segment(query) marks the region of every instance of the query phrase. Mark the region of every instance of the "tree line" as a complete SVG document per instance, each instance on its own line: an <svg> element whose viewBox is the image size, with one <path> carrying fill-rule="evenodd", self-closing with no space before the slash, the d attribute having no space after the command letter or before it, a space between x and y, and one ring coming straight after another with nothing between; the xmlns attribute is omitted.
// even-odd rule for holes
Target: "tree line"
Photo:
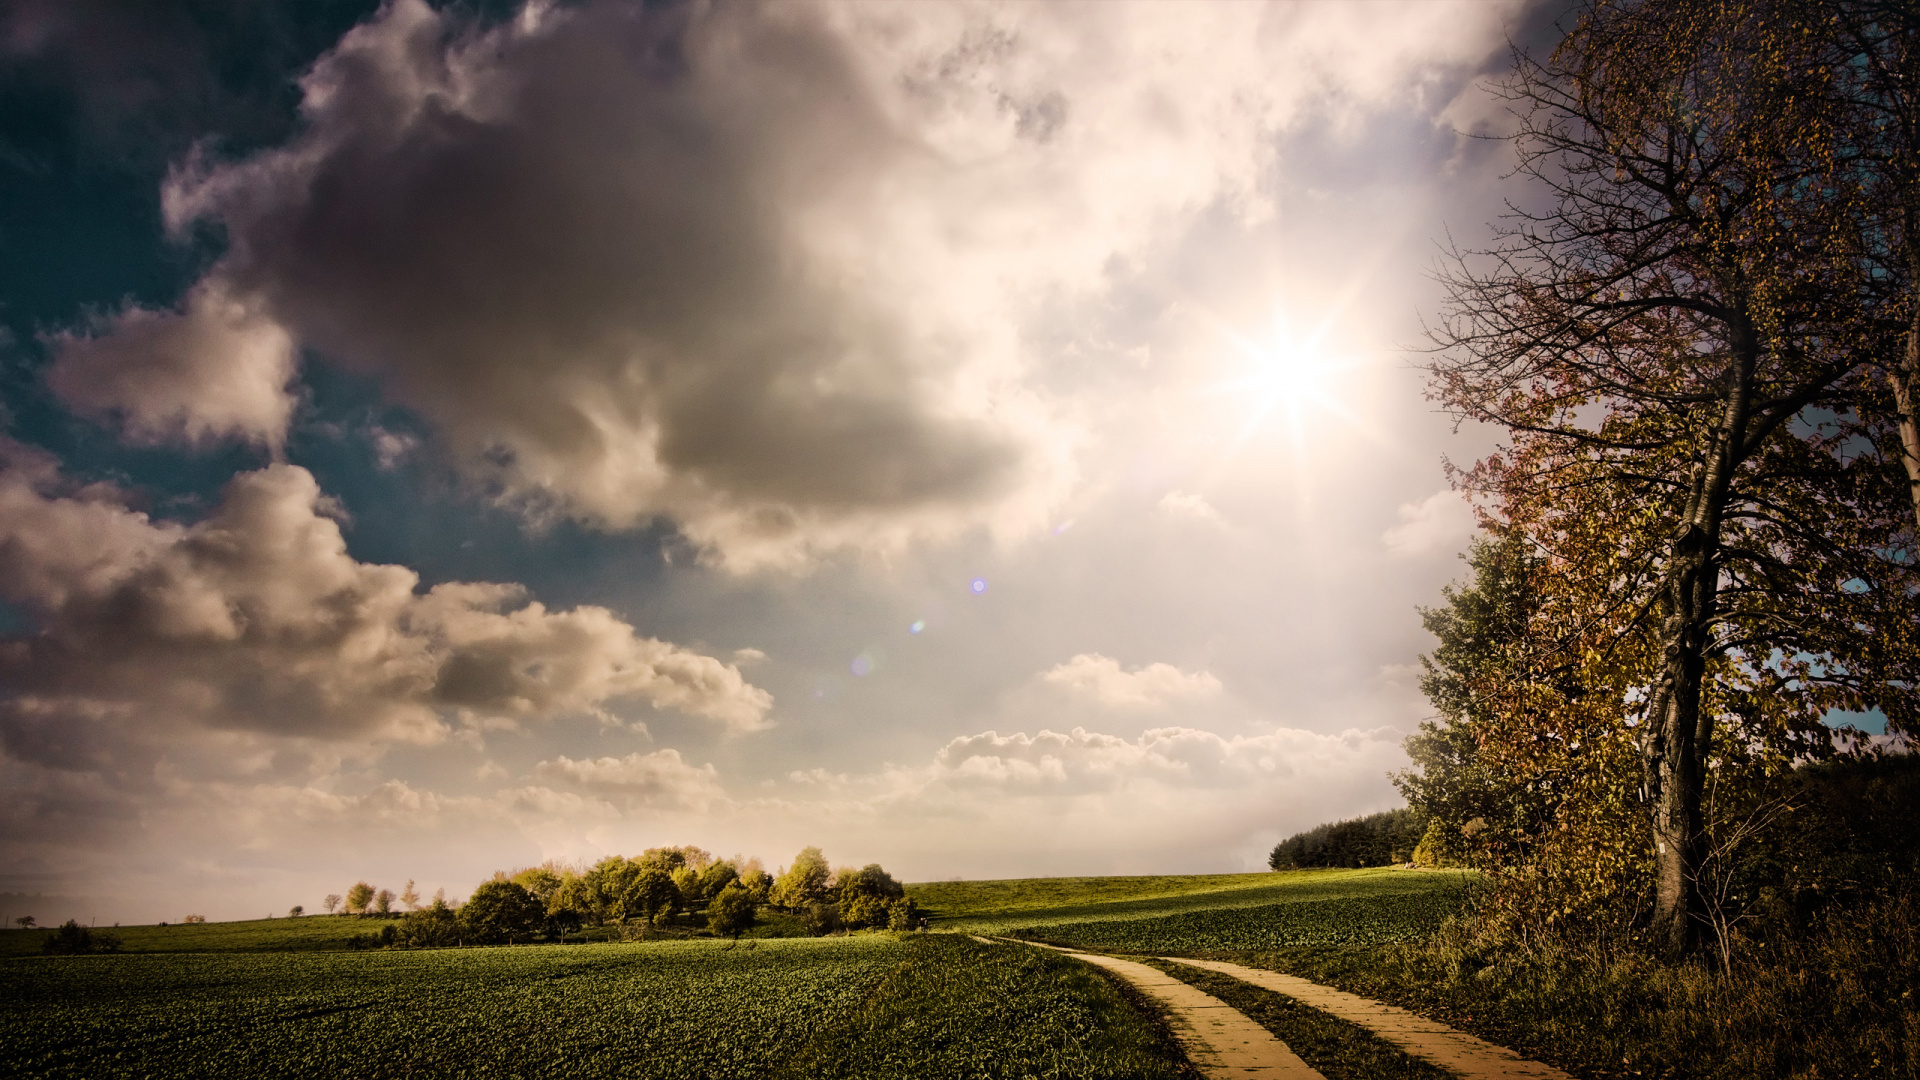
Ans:
<svg viewBox="0 0 1920 1080"><path fill-rule="evenodd" d="M1356 868L1384 866L1411 862L1427 827L1426 815L1415 810L1403 808L1321 825L1284 839L1270 852L1269 867L1275 870L1317 868Z"/></svg>
<svg viewBox="0 0 1920 1080"><path fill-rule="evenodd" d="M1427 660L1423 685L1439 715L1408 743L1415 767L1399 780L1408 800L1441 830L1434 838L1494 875L1508 917L1639 938L1670 957L1727 949L1768 895L1839 888L1807 876L1814 863L1765 855L1852 784L1899 804L1911 767L1873 762L1887 747L1835 718L1877 711L1896 740L1920 724L1920 190L1920 7L1878 0L1594 0L1548 58L1521 55L1500 89L1512 113L1518 178L1527 185L1486 249L1452 252L1440 274L1448 294L1427 367L1431 396L1453 415L1505 434L1499 451L1450 473L1479 509L1485 537L1469 554L1471 578L1424 618L1442 644Z"/></svg>
<svg viewBox="0 0 1920 1080"><path fill-rule="evenodd" d="M324 901L328 913L392 919L376 932L354 937L354 947L429 947L561 940L589 925L639 929L703 926L708 933L736 938L754 926L763 907L797 917L806 930L817 935L862 928L914 929L923 922L903 886L878 864L832 869L817 846L805 848L777 875L768 873L757 859L722 860L695 846L651 848L634 857L609 856L583 868L553 861L511 872L499 871L477 886L464 903L448 903L443 890L423 904L411 880L398 895L362 881Z"/></svg>

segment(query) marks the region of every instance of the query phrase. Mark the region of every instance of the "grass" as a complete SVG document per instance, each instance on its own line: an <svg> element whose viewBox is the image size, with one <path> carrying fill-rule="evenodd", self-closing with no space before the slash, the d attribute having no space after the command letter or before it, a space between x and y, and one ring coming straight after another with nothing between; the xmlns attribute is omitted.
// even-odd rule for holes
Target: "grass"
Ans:
<svg viewBox="0 0 1920 1080"><path fill-rule="evenodd" d="M1328 1080L1454 1080L1454 1073L1410 1055L1359 1025L1333 1017L1281 994L1256 987L1233 977L1174 963L1149 959L1143 961L1229 1004L1269 1030Z"/></svg>
<svg viewBox="0 0 1920 1080"><path fill-rule="evenodd" d="M1257 907L1311 901L1457 891L1465 877L1461 874L1368 869L1283 871L1257 874L1122 878L1056 879L942 883L909 886L909 894L934 917L936 927L990 935L1064 924L1163 917L1187 912Z"/></svg>
<svg viewBox="0 0 1920 1080"><path fill-rule="evenodd" d="M1463 923L1427 939L1371 948L1285 950L1234 955L1235 962L1282 971L1417 1011L1592 1080L1703 1080L1889 1078L1920 1080L1920 905L1911 897L1894 897L1839 910L1807 930L1747 944L1728 974L1697 964L1663 964L1626 951L1607 956L1556 948L1525 949L1475 937Z"/></svg>
<svg viewBox="0 0 1920 1080"><path fill-rule="evenodd" d="M986 946L959 935L939 934L909 940L909 960L893 970L858 1012L816 1038L775 1075L781 1080L849 1080L853 1078L951 1080L1075 1080L1079 1078L1199 1080L1164 1027L1140 1012L1104 974L1083 963L1043 950L1014 945Z"/></svg>

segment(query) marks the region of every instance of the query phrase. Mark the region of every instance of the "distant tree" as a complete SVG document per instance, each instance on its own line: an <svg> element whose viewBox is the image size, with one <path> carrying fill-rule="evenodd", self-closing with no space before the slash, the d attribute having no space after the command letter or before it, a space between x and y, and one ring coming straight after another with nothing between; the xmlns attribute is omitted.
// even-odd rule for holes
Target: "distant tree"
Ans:
<svg viewBox="0 0 1920 1080"><path fill-rule="evenodd" d="M888 925L890 908L904 897L904 887L878 864L870 864L860 870L845 870L838 874L836 883L841 919L851 928Z"/></svg>
<svg viewBox="0 0 1920 1080"><path fill-rule="evenodd" d="M688 867L683 867L672 872L670 876L683 902L690 906L699 904L709 898L703 887L703 878L700 872Z"/></svg>
<svg viewBox="0 0 1920 1080"><path fill-rule="evenodd" d="M498 943L530 938L540 927L544 914L535 898L523 887L510 881L490 881L481 884L458 913L460 923L468 941L476 943Z"/></svg>
<svg viewBox="0 0 1920 1080"><path fill-rule="evenodd" d="M446 903L443 898L436 898L429 906L410 913L401 919L395 933L394 944L403 947L443 947L455 945L461 940L462 928L459 917Z"/></svg>
<svg viewBox="0 0 1920 1080"><path fill-rule="evenodd" d="M363 880L350 887L346 895L345 910L350 914L365 915L375 896L375 889Z"/></svg>
<svg viewBox="0 0 1920 1080"><path fill-rule="evenodd" d="M301 905L294 905L289 910L289 917L298 918L304 916L304 907Z"/></svg>
<svg viewBox="0 0 1920 1080"><path fill-rule="evenodd" d="M730 883L739 880L740 875L736 864L729 860L717 860L700 872L700 887L702 895L707 898L714 898Z"/></svg>
<svg viewBox="0 0 1920 1080"><path fill-rule="evenodd" d="M19 916L14 920L21 929L33 929L36 925L36 918L31 915Z"/></svg>
<svg viewBox="0 0 1920 1080"><path fill-rule="evenodd" d="M739 881L756 904L770 902L770 897L774 882L773 876L756 866L750 869L743 869Z"/></svg>
<svg viewBox="0 0 1920 1080"><path fill-rule="evenodd" d="M207 922L206 916L197 914L190 914L183 917L181 921L182 925L199 924L203 924Z"/></svg>
<svg viewBox="0 0 1920 1080"><path fill-rule="evenodd" d="M671 916L681 897L671 875L667 872L656 867L647 867L634 876L621 898L620 909L622 918L638 918L663 925Z"/></svg>
<svg viewBox="0 0 1920 1080"><path fill-rule="evenodd" d="M805 924L810 932L816 936L825 936L842 930L844 926L839 906L831 903L815 903L807 906L804 917Z"/></svg>
<svg viewBox="0 0 1920 1080"><path fill-rule="evenodd" d="M391 913L392 906L395 896L391 890L383 888L376 893L374 900L374 906L376 911L383 916Z"/></svg>
<svg viewBox="0 0 1920 1080"><path fill-rule="evenodd" d="M769 899L775 906L789 910L801 910L811 905L825 903L829 895L830 869L818 847L807 847L797 854L792 864L773 884Z"/></svg>
<svg viewBox="0 0 1920 1080"><path fill-rule="evenodd" d="M333 914L339 908L343 901L342 895L337 894L329 894L323 898L323 906L328 914Z"/></svg>
<svg viewBox="0 0 1920 1080"><path fill-rule="evenodd" d="M118 951L122 943L117 936L80 926L75 919L69 919L43 941L43 952L52 955L77 955Z"/></svg>
<svg viewBox="0 0 1920 1080"><path fill-rule="evenodd" d="M1289 837L1279 843L1270 854L1269 865L1275 870L1284 869L1382 866L1407 860L1420 840L1424 829L1424 816L1413 810L1401 809L1323 825Z"/></svg>
<svg viewBox="0 0 1920 1080"><path fill-rule="evenodd" d="M550 863L520 870L513 874L510 879L529 891L544 907L549 904L554 894L561 886L563 879L552 864Z"/></svg>
<svg viewBox="0 0 1920 1080"><path fill-rule="evenodd" d="M419 910L421 898L417 890L413 879L408 879L399 896L399 900L406 908L410 912Z"/></svg>
<svg viewBox="0 0 1920 1080"><path fill-rule="evenodd" d="M736 882L728 882L707 905L707 918L709 930L718 935L737 939L744 930L752 926L754 922L754 904L748 892Z"/></svg>

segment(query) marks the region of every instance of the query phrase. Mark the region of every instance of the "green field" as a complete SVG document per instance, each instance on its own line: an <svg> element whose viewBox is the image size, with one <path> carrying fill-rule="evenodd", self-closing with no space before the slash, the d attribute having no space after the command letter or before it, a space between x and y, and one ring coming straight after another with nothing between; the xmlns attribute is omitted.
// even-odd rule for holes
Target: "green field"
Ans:
<svg viewBox="0 0 1920 1080"><path fill-rule="evenodd" d="M1140 877L962 882L909 885L909 894L933 915L936 928L986 934L1019 932L1053 941L1041 928L1160 918L1188 913L1257 908L1279 908L1295 904L1351 901L1363 907L1374 900L1413 897L1397 910L1452 901L1473 878L1454 872L1413 872L1394 869L1311 870L1185 877ZM1343 926L1353 921L1329 904L1302 918L1328 918ZM1127 951L1180 948L1173 944L1148 944Z"/></svg>
<svg viewBox="0 0 1920 1080"><path fill-rule="evenodd" d="M46 1077L327 1076L810 1077L1089 1077L1190 1078L1192 1074L1158 1020L1096 969L1060 954L1013 945L982 946L963 933L869 934L821 939L663 940L464 949L347 951L347 939L382 925L378 919L323 917L113 929L124 941L119 954L70 957L38 956L45 931L0 934L0 1001L11 1021L0 1035L0 1075ZM1025 936L1112 951L1190 952L1389 940L1436 921L1463 887L1460 875L1371 870L1236 875L930 883L908 887L943 929ZM794 932L797 921L770 916L760 933Z"/></svg>
<svg viewBox="0 0 1920 1080"><path fill-rule="evenodd" d="M1133 1077L1172 1080L1190 1075L1158 1028L1129 1007L1106 980L1067 958L1009 946L986 947L956 935L872 935L735 944L713 941L378 952L189 953L19 958L0 961L0 1004L11 1018L0 1038L0 1074L37 1077L339 1076L792 1077Z"/></svg>
<svg viewBox="0 0 1920 1080"><path fill-rule="evenodd" d="M303 918L282 918L161 926L147 925L95 928L120 938L124 952L248 952L347 949L350 937L376 931L384 924L379 919L338 916L311 916ZM40 955L49 928L30 930L8 930L0 933L0 956Z"/></svg>

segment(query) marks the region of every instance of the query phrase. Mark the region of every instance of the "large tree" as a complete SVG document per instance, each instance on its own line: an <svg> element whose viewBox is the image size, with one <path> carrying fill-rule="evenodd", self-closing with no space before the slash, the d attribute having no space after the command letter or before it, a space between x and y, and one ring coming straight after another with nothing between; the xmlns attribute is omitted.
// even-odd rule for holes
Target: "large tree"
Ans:
<svg viewBox="0 0 1920 1080"><path fill-rule="evenodd" d="M1895 727L1913 727L1916 666L1912 510L1897 458L1879 451L1864 404L1883 389L1887 340L1862 281L1861 223L1871 215L1850 132L1826 99L1807 92L1809 73L1836 62L1830 23L1816 6L1743 0L1677 0L1664 4L1594 3L1548 61L1522 58L1504 88L1518 119L1519 174L1536 186L1487 250L1462 254L1442 276L1451 293L1430 371L1436 396L1458 416L1504 427L1508 445L1459 477L1546 557L1584 655L1567 658L1597 690L1609 685L1638 741L1654 857L1656 929L1668 949L1688 950L1700 927L1698 885L1705 834L1700 797L1713 747L1759 744L1781 760L1827 750L1822 718L1830 708L1883 708Z"/></svg>

